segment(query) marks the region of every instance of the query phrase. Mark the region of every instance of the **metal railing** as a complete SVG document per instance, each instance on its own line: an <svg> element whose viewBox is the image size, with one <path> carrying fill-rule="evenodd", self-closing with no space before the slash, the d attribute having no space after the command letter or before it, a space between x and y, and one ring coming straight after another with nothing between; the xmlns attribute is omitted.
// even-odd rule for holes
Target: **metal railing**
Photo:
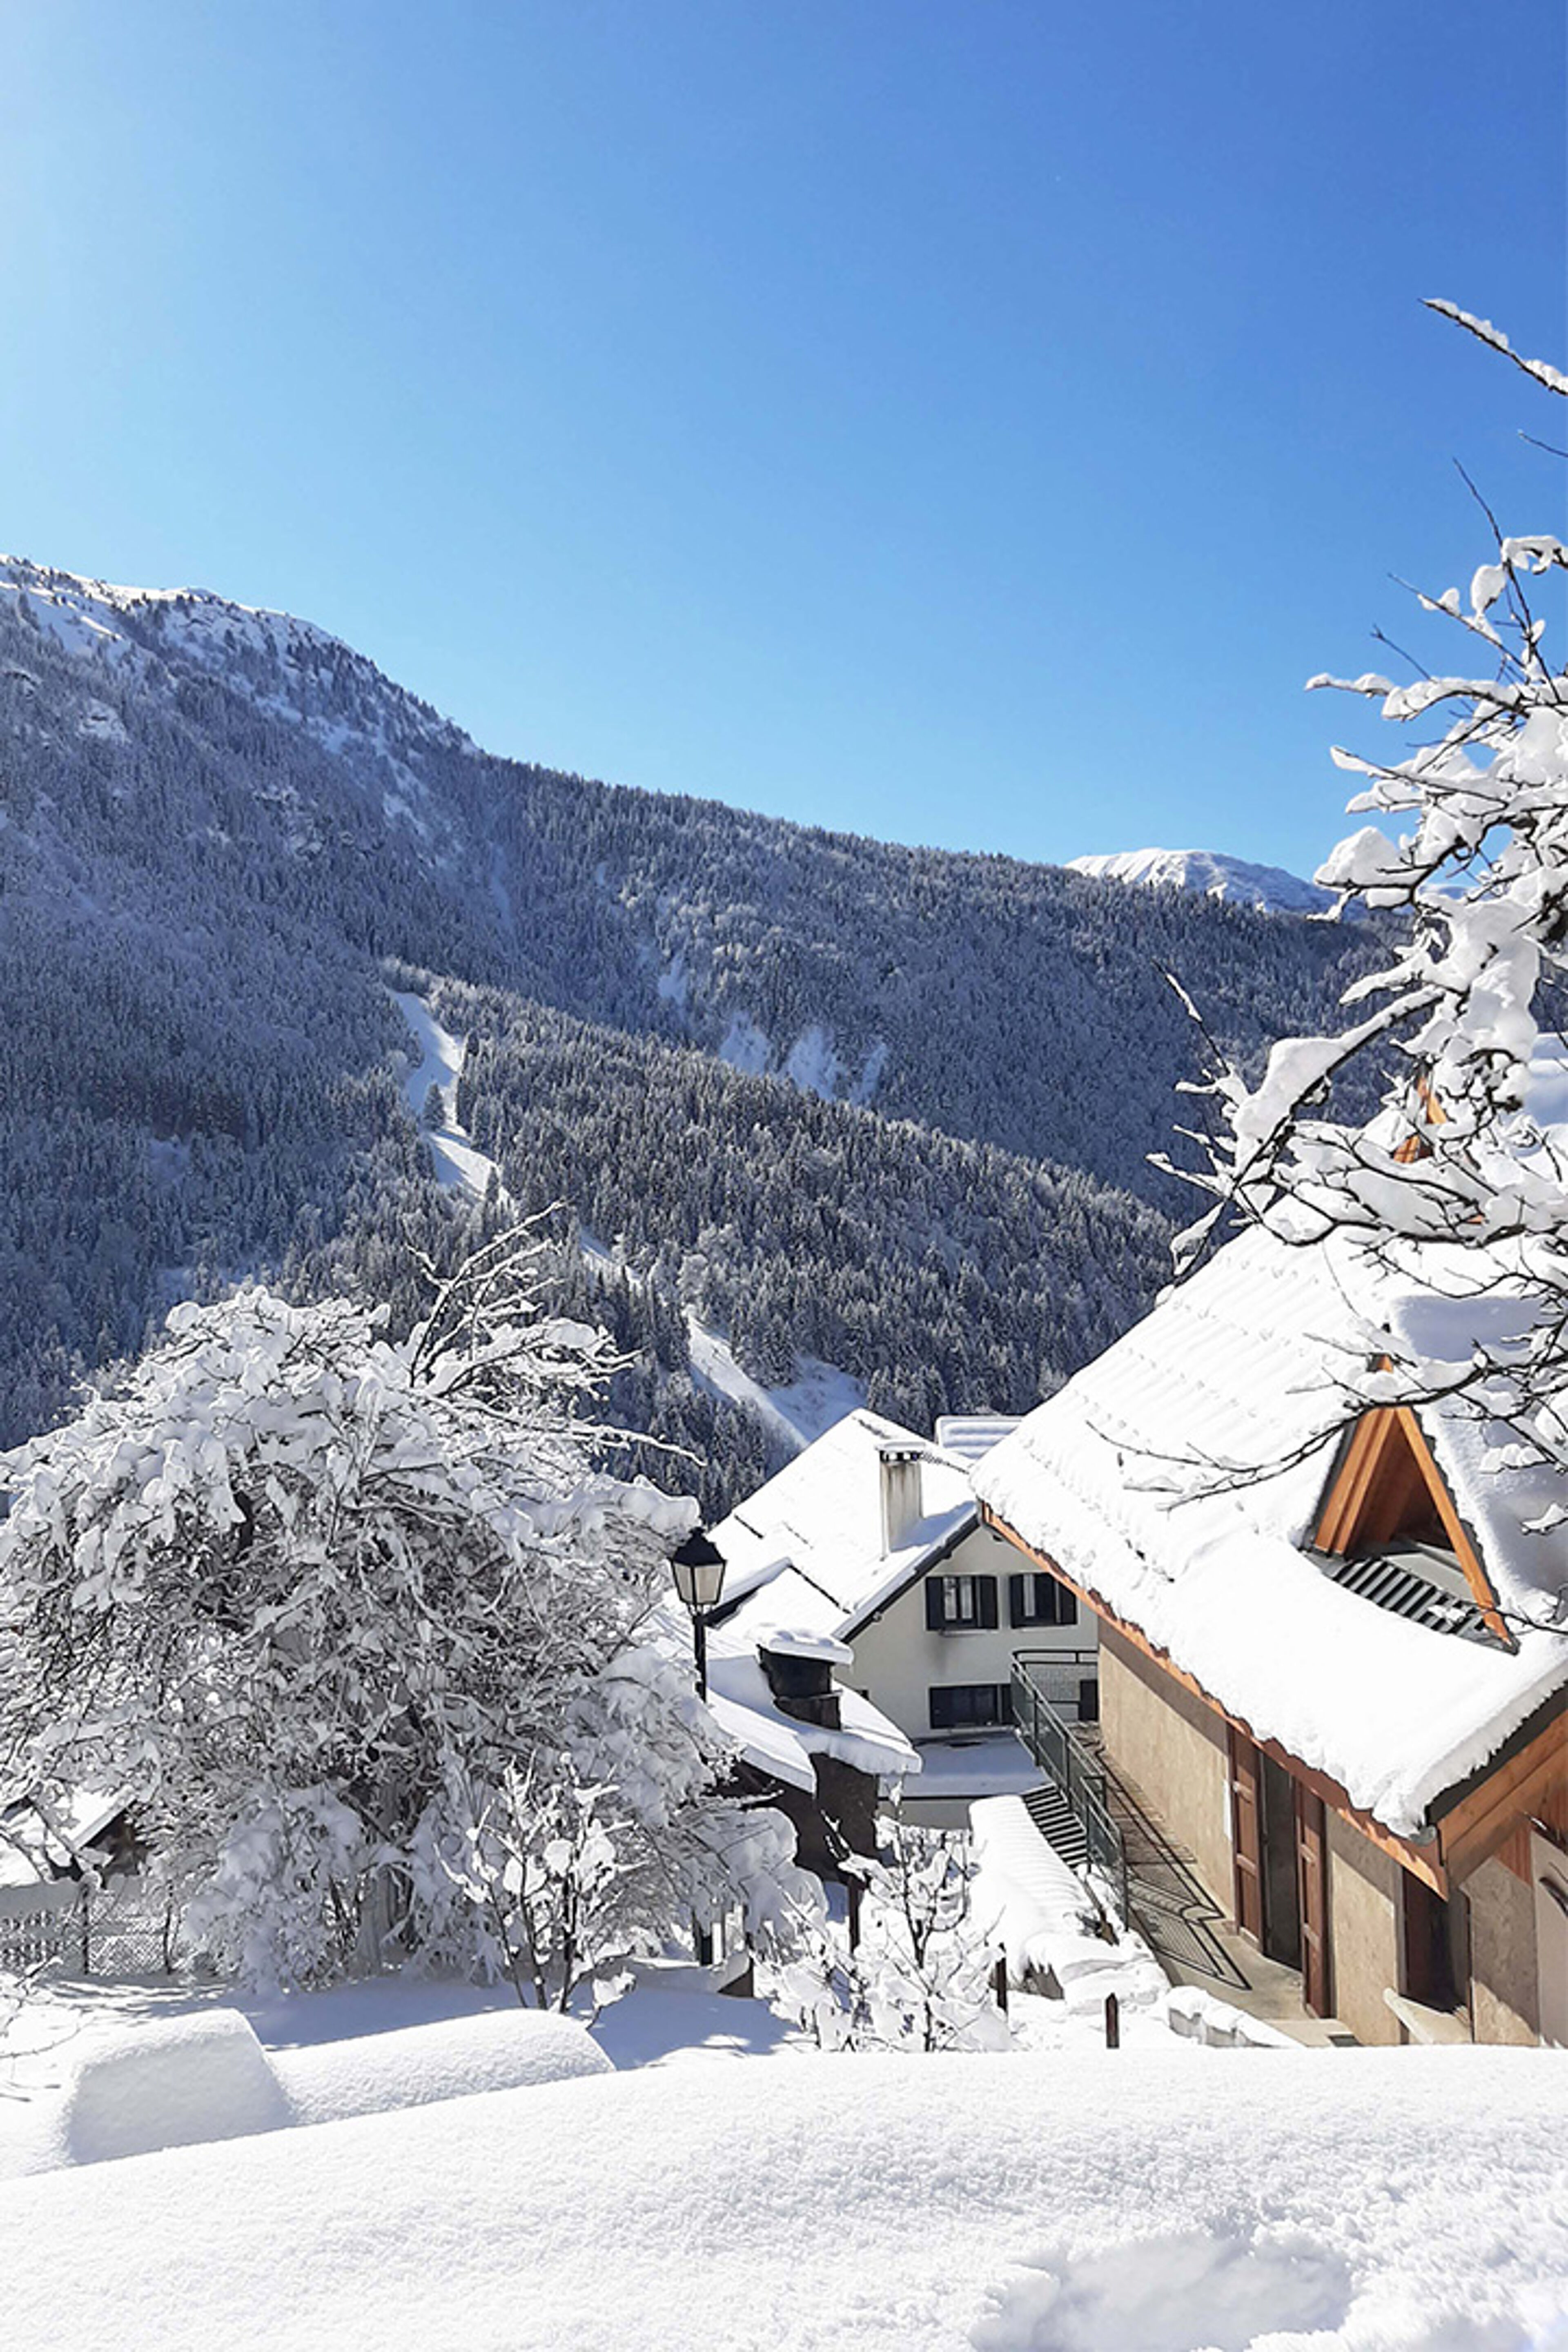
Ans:
<svg viewBox="0 0 1568 2352"><path fill-rule="evenodd" d="M1026 1748L1062 1797L1084 1837L1089 1864L1103 1882L1123 1927L1129 1923L1127 1860L1122 1834L1109 1809L1106 1769L1097 1755L1075 1731L1067 1713L1082 1721L1082 1683L1090 1677L1081 1670L1094 1664L1094 1653L1069 1659L1058 1652L1016 1656L1012 1676L1015 1726ZM1048 1677L1059 1686L1051 1696L1043 1685ZM1065 1677L1074 1681L1071 1691L1062 1685Z"/></svg>

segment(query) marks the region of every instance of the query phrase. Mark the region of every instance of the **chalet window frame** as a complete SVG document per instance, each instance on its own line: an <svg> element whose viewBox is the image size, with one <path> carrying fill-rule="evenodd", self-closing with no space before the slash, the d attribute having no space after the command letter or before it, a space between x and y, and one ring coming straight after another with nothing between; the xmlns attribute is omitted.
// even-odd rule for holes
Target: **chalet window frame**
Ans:
<svg viewBox="0 0 1568 2352"><path fill-rule="evenodd" d="M1010 1574L1008 1578L1009 1622L1013 1630L1075 1626L1079 1622L1078 1596L1046 1570Z"/></svg>
<svg viewBox="0 0 1568 2352"><path fill-rule="evenodd" d="M994 1575L983 1573L929 1574L925 1580L926 1630L942 1634L995 1629L998 1624L998 1580Z"/></svg>
<svg viewBox="0 0 1568 2352"><path fill-rule="evenodd" d="M1011 1685L1004 1682L928 1685L928 1717L933 1733L1005 1728L1013 1723Z"/></svg>

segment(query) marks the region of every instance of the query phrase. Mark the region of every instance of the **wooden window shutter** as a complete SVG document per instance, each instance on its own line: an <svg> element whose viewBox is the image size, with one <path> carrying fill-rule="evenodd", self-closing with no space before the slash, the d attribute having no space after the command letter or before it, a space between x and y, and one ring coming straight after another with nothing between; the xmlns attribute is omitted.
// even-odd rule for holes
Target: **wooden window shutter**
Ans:
<svg viewBox="0 0 1568 2352"><path fill-rule="evenodd" d="M1015 1628L1026 1625L1030 1622L1026 1613L1026 1581L1024 1575L1015 1574L1008 1578L1010 1623Z"/></svg>
<svg viewBox="0 0 1568 2352"><path fill-rule="evenodd" d="M994 1576L976 1576L974 1582L977 1607L976 1620L981 1628L994 1629L998 1624L998 1580Z"/></svg>
<svg viewBox="0 0 1568 2352"><path fill-rule="evenodd" d="M942 1630L945 1622L943 1609L943 1579L929 1575L925 1582L925 1611L927 1630L935 1632Z"/></svg>

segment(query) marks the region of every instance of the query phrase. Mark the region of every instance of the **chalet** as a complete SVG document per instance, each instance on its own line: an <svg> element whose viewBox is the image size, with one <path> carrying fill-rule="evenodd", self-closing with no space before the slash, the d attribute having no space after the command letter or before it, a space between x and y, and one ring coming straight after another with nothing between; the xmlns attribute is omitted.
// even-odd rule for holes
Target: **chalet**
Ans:
<svg viewBox="0 0 1568 2352"><path fill-rule="evenodd" d="M981 1461L973 1473L985 1520L1031 1566L1058 1579L1099 1622L1101 1737L1107 1762L1138 1790L1249 1941L1300 1975L1304 2004L1363 2041L1568 2042L1568 1476L1487 1420L1485 1395L1458 1386L1437 1405L1402 1406L1387 1361L1415 1358L1460 1380L1477 1345L1516 1337L1530 1308L1501 1266L1479 1286L1475 1249L1425 1250L1403 1275L1342 1239L1294 1250L1256 1232L1235 1241Z"/></svg>
<svg viewBox="0 0 1568 2352"><path fill-rule="evenodd" d="M842 1647L838 1675L918 1745L923 1770L907 1811L937 1823L963 1819L971 1798L1029 1786L1039 1775L1011 1734L1013 1667L1020 1653L1031 1654L1070 1714L1094 1712L1096 1636L1073 1591L1047 1570L1019 1560L999 1535L983 1524L971 1477L973 1464L1013 1423L944 1423L945 1446L862 1409L849 1413L709 1533L727 1564L716 1637L764 1647L775 1631L818 1636Z"/></svg>

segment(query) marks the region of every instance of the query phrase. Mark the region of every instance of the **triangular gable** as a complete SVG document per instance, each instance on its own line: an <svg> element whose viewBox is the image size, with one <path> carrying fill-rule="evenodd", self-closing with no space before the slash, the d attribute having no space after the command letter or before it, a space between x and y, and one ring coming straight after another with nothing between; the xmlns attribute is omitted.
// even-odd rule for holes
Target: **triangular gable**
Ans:
<svg viewBox="0 0 1568 2352"><path fill-rule="evenodd" d="M1404 1537L1452 1549L1488 1630L1511 1649L1517 1646L1503 1619L1496 1591L1457 1509L1425 1433L1413 1410L1403 1406L1369 1408L1354 1428L1325 1496L1313 1540L1316 1550L1344 1558L1393 1543Z"/></svg>

